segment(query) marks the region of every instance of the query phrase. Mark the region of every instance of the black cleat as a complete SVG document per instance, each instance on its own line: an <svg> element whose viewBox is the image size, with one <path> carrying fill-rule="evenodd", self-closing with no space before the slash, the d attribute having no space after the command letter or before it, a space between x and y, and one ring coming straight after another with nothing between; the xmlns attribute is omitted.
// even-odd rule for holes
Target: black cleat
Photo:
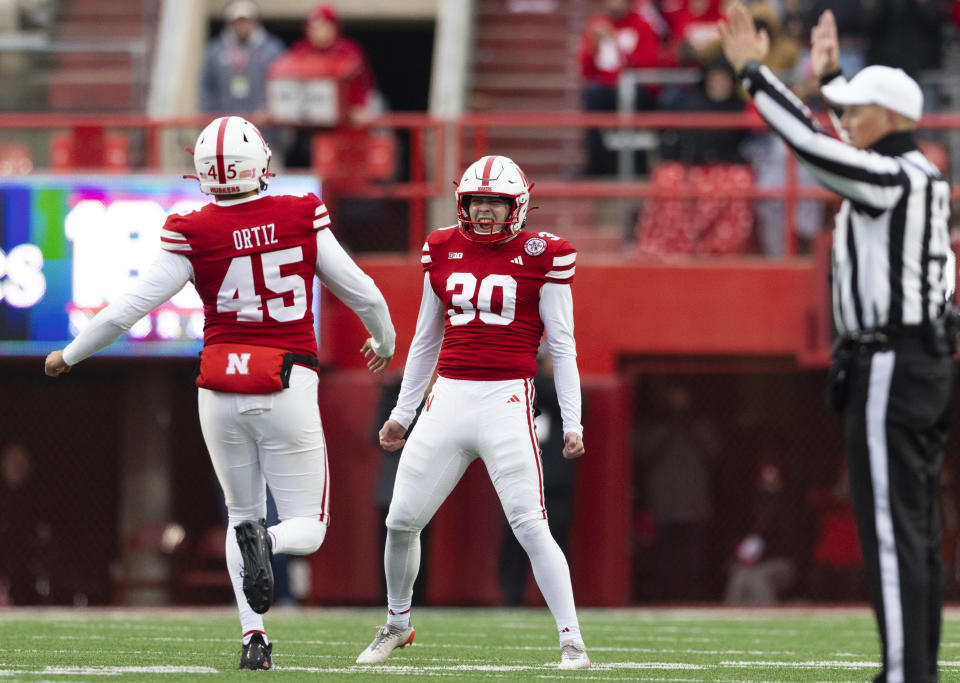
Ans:
<svg viewBox="0 0 960 683"><path fill-rule="evenodd" d="M251 638L248 644L243 645L239 669L260 670L268 670L272 669L272 660L271 656L273 643L265 644L263 636L259 633L255 633Z"/></svg>
<svg viewBox="0 0 960 683"><path fill-rule="evenodd" d="M274 599L274 577L272 567L272 551L264 519L257 522L245 521L235 527L237 540L243 560L243 592L253 612L260 614L267 612Z"/></svg>

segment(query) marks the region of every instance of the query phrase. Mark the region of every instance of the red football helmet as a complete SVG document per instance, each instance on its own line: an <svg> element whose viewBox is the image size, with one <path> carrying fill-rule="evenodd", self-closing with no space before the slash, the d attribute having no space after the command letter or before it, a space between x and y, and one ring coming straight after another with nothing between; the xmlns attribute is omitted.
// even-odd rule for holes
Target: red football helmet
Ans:
<svg viewBox="0 0 960 683"><path fill-rule="evenodd" d="M526 215L529 205L531 187L525 175L516 163L504 156L485 156L469 166L464 173L455 193L458 210L458 226L462 234L473 241L490 244L498 243L510 238L524 227ZM507 197L511 205L506 221L499 223L481 223L485 226L500 227L497 231L489 233L479 233L473 228L480 224L470 220L469 209L469 198L474 195L487 195Z"/></svg>

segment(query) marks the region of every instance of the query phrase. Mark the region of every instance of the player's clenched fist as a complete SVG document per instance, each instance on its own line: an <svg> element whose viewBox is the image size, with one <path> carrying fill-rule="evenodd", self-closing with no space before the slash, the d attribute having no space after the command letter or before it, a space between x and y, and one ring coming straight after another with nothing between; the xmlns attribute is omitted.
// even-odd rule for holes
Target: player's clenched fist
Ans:
<svg viewBox="0 0 960 683"><path fill-rule="evenodd" d="M565 459L575 459L580 457L585 453L585 449L582 438L579 434L571 432L565 435L564 449L562 454Z"/></svg>
<svg viewBox="0 0 960 683"><path fill-rule="evenodd" d="M401 448L405 442L404 435L407 431L404 427L394 420L387 420L379 432L379 442L381 447L388 452L392 452Z"/></svg>
<svg viewBox="0 0 960 683"><path fill-rule="evenodd" d="M51 376L56 376L70 371L71 367L63 359L63 350L57 350L52 352L46 357L44 370L46 375Z"/></svg>

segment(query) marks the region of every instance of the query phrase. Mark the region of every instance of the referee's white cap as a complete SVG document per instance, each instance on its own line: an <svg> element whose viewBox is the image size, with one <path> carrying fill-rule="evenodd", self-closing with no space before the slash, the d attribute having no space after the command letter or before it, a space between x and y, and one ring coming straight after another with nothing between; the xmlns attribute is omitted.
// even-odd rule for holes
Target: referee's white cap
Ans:
<svg viewBox="0 0 960 683"><path fill-rule="evenodd" d="M914 121L918 121L921 117L923 108L923 95L918 83L901 69L878 65L872 65L861 70L848 82L833 82L822 87L821 94L832 103L841 106L874 104L898 113Z"/></svg>

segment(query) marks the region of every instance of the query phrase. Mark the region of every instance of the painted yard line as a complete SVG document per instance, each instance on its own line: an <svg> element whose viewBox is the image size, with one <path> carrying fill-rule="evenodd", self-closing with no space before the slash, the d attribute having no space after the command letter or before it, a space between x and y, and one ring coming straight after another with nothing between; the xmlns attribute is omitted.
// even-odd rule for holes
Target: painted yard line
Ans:
<svg viewBox="0 0 960 683"><path fill-rule="evenodd" d="M582 675L558 674L553 675L541 674L536 675L535 678L548 680L555 679L563 680L608 681L619 681L628 680L621 677L611 677L599 676L588 673ZM670 683L703 683L703 679L649 677L632 675L629 680L642 681L654 681ZM728 683L744 683L741 681L729 681ZM721 681L714 679L712 683L721 683Z"/></svg>
<svg viewBox="0 0 960 683"><path fill-rule="evenodd" d="M712 606L696 607L667 605L651 607L593 608L578 609L578 613L587 620L594 619L609 620L613 619L632 620L642 619L657 621L667 618L678 620L724 619L739 619L744 616L773 619L784 616L871 617L872 612L867 604L838 606L830 605L779 605L772 607L740 607ZM0 614L0 621L22 618L38 618L48 622L52 617L75 620L95 618L128 619L132 617L166 618L180 620L198 616L231 618L235 616L235 605L203 607L88 607L80 609L71 607L9 607ZM363 614L381 614L383 609L379 607L358 608L346 607L274 607L278 614L305 616L353 616ZM504 608L421 608L417 612L439 618L449 615L453 618L465 612L474 611L485 614L515 616L517 611ZM943 613L948 617L960 617L960 604L946 606ZM536 609L526 610L536 615Z"/></svg>
<svg viewBox="0 0 960 683"><path fill-rule="evenodd" d="M25 675L85 675L114 676L129 673L165 674L216 674L220 671L211 667L189 666L185 667L169 666L96 666L90 667L48 666L41 669L29 670L22 670L0 669L0 676Z"/></svg>
<svg viewBox="0 0 960 683"><path fill-rule="evenodd" d="M686 654L727 655L740 654L766 656L785 656L796 655L795 651L763 650L729 650L686 648L652 648L630 647L588 647L589 652L615 652L645 654ZM461 644L445 642L436 643L426 642L416 642L408 646L417 650L426 649L455 649L459 650L468 649L487 650L490 646L474 644ZM283 639L274 641L278 643L294 645L318 645L331 647L358 646L357 642L350 641L304 640ZM501 645L497 644L497 650L524 651L541 651L557 648L554 644L538 646ZM865 656L861 654L855 656Z"/></svg>
<svg viewBox="0 0 960 683"><path fill-rule="evenodd" d="M793 662L755 660L757 661L723 661L714 666L729 668L756 668L777 667L803 669L830 668L849 669L872 668L879 668L879 661L860 662L830 661L815 661ZM960 662L952 661L939 661L937 665L941 668L960 668Z"/></svg>
<svg viewBox="0 0 960 683"><path fill-rule="evenodd" d="M615 681L620 681L627 680L622 677L609 677L598 676L588 673L576 676L570 673L565 674L538 674L533 677L540 679L576 680L595 681L600 680ZM633 674L628 680L644 681L656 681L660 683L704 683L703 679L650 677L640 676ZM710 678L711 683L746 683L741 679L734 679ZM860 681L839 681L823 682L825 683L861 683ZM784 683L780 680L773 681L755 681L749 683Z"/></svg>
<svg viewBox="0 0 960 683"><path fill-rule="evenodd" d="M421 673L425 674L438 673L487 672L495 673L510 672L556 670L558 665L553 662L541 665L475 665L459 664L447 666L416 666L406 665L384 666L357 665L346 667L319 667L275 666L276 671L300 671L314 673L357 673L394 674L407 675L413 673ZM626 662L618 663L594 664L593 671L637 670L706 670L714 667L702 665L679 663L643 663Z"/></svg>

